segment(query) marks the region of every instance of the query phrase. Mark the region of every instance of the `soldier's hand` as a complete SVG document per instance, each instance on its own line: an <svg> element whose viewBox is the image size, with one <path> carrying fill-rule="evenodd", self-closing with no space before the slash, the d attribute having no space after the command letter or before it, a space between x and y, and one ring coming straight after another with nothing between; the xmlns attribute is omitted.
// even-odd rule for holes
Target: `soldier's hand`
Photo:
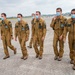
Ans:
<svg viewBox="0 0 75 75"><path fill-rule="evenodd" d="M17 38L15 38L15 41L17 41Z"/></svg>
<svg viewBox="0 0 75 75"><path fill-rule="evenodd" d="M57 17L56 16L52 19L55 20L56 20Z"/></svg>
<svg viewBox="0 0 75 75"><path fill-rule="evenodd" d="M42 37L42 41L44 41L45 37Z"/></svg>
<svg viewBox="0 0 75 75"><path fill-rule="evenodd" d="M1 35L1 39L2 41L2 37Z"/></svg>
<svg viewBox="0 0 75 75"><path fill-rule="evenodd" d="M15 39L13 37L12 35L12 39Z"/></svg>
<svg viewBox="0 0 75 75"><path fill-rule="evenodd" d="M62 34L59 38L59 40L62 40L63 38Z"/></svg>
<svg viewBox="0 0 75 75"><path fill-rule="evenodd" d="M26 38L26 41L30 40L28 39L30 38Z"/></svg>

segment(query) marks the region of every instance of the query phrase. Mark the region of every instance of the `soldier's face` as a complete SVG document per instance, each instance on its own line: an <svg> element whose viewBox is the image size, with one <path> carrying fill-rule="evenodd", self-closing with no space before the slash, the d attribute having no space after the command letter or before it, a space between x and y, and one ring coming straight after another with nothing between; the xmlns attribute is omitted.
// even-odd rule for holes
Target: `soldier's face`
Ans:
<svg viewBox="0 0 75 75"><path fill-rule="evenodd" d="M0 16L4 18L6 16L2 15Z"/></svg>
<svg viewBox="0 0 75 75"><path fill-rule="evenodd" d="M75 14L75 11L72 11L71 14Z"/></svg>
<svg viewBox="0 0 75 75"><path fill-rule="evenodd" d="M40 18L40 15L37 11L36 14L36 19Z"/></svg>
<svg viewBox="0 0 75 75"><path fill-rule="evenodd" d="M72 11L71 14L71 19L72 17L75 21L75 11Z"/></svg>
<svg viewBox="0 0 75 75"><path fill-rule="evenodd" d="M36 13L37 16L39 16L39 13Z"/></svg>
<svg viewBox="0 0 75 75"><path fill-rule="evenodd" d="M32 18L34 19L35 18L35 14L32 14Z"/></svg>
<svg viewBox="0 0 75 75"><path fill-rule="evenodd" d="M17 18L22 18L21 15L17 15Z"/></svg>
<svg viewBox="0 0 75 75"><path fill-rule="evenodd" d="M22 19L21 15L17 15L18 22L19 21L23 20Z"/></svg>
<svg viewBox="0 0 75 75"><path fill-rule="evenodd" d="M32 16L35 16L35 14L32 14Z"/></svg>
<svg viewBox="0 0 75 75"><path fill-rule="evenodd" d="M1 19L4 20L6 17L3 15L1 15Z"/></svg>
<svg viewBox="0 0 75 75"><path fill-rule="evenodd" d="M61 13L60 9L56 10L57 17L58 16L62 15L62 11Z"/></svg>

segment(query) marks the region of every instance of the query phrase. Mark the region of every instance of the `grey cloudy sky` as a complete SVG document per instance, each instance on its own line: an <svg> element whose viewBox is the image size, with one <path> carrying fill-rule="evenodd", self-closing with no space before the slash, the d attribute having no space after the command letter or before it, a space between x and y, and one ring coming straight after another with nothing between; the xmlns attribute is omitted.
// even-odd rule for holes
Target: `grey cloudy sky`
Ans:
<svg viewBox="0 0 75 75"><path fill-rule="evenodd" d="M75 0L0 0L0 13L4 12L9 16L16 16L17 13L21 13L25 16L31 15L31 13L35 12L37 10L41 11L42 14L54 14L55 13L55 9L58 7L61 7L63 9L63 13L67 12L71 12L69 11L73 8L75 8Z"/></svg>

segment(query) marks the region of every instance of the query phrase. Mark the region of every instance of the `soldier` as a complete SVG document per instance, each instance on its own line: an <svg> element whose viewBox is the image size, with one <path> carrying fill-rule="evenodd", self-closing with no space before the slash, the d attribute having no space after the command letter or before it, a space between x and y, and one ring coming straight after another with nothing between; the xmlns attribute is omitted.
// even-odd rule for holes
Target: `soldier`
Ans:
<svg viewBox="0 0 75 75"><path fill-rule="evenodd" d="M27 22L23 21L23 19L21 18L23 18L22 14L18 14L17 17L18 21L15 25L15 41L17 41L17 36L21 47L22 53L23 56L20 58L25 60L29 57L28 56L26 45L26 41L28 41L29 37L29 27Z"/></svg>
<svg viewBox="0 0 75 75"><path fill-rule="evenodd" d="M14 48L14 47L11 43L11 39L13 39L12 27L12 23L8 20L6 19L6 15L7 14L3 13L1 15L1 20L2 20L0 24L1 28L1 38L3 43L4 51L4 52L6 56L2 59L6 59L10 57L9 55L8 48L6 47L8 47L14 51L14 54L16 54L16 48Z"/></svg>
<svg viewBox="0 0 75 75"><path fill-rule="evenodd" d="M36 11L36 18L34 22L33 33L32 32L33 36L33 44L36 54L36 58L40 57L38 58L41 59L42 59L43 51L43 46L45 38L46 32L46 26L45 22L41 17L41 12L40 11ZM41 49L38 49L38 45L37 44L39 41L39 48Z"/></svg>
<svg viewBox="0 0 75 75"><path fill-rule="evenodd" d="M70 54L70 59L71 59L70 63L73 64L73 68L75 71L75 9L72 9L71 12L71 19L70 17L67 21L67 23L64 29L64 43L66 39L67 32L69 32L68 37L69 44Z"/></svg>
<svg viewBox="0 0 75 75"><path fill-rule="evenodd" d="M64 27L66 20L67 19L62 16L62 9L61 8L57 8L56 11L56 16L53 18L51 24L49 25L53 28L54 32L53 46L55 55L54 60L56 60L61 61L63 56L64 50L64 46L63 37L63 33ZM59 41L59 52L58 50L57 45Z"/></svg>
<svg viewBox="0 0 75 75"><path fill-rule="evenodd" d="M32 22L31 20L32 28L32 33L33 33L33 29L34 25L35 14L33 12L32 14ZM31 36L30 42L28 47L31 48L32 48L33 36L33 34Z"/></svg>

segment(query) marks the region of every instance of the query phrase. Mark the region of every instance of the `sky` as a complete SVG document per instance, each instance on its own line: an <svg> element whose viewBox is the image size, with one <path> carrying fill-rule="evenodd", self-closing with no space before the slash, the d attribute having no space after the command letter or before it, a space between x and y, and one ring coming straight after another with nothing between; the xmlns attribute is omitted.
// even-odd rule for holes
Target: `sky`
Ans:
<svg viewBox="0 0 75 75"><path fill-rule="evenodd" d="M47 14L45 15L51 14L55 14L56 12L55 13L56 8L61 7L63 9L63 13L70 12L71 10L71 9L75 8L75 0L0 0L0 15L2 13L6 13L8 17L18 16L16 15L19 13L23 14L23 16L29 16L33 13L35 13L35 11L39 11L43 14Z"/></svg>

